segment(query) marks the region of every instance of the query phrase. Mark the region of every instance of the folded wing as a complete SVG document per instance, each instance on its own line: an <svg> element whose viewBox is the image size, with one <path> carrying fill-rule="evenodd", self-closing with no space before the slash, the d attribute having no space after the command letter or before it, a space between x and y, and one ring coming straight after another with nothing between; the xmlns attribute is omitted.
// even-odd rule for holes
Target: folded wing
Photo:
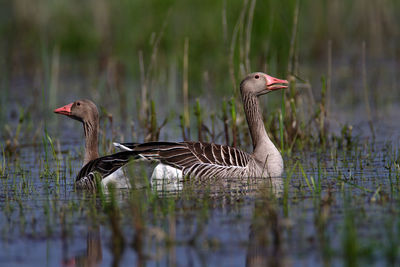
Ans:
<svg viewBox="0 0 400 267"><path fill-rule="evenodd" d="M96 188L96 181L95 177L97 175L102 179L113 173L133 159L137 159L139 157L136 154L128 151L125 151L109 155L95 159L89 162L81 169L76 178L76 187L80 189L92 189Z"/></svg>
<svg viewBox="0 0 400 267"><path fill-rule="evenodd" d="M247 153L235 148L227 146L209 143L195 142L149 142L140 144L132 143L114 144L118 147L135 153L140 157L144 159L157 161L182 170L185 175L196 176L204 176L208 175L221 176L227 176L222 174L233 173L244 174L247 166L252 157Z"/></svg>

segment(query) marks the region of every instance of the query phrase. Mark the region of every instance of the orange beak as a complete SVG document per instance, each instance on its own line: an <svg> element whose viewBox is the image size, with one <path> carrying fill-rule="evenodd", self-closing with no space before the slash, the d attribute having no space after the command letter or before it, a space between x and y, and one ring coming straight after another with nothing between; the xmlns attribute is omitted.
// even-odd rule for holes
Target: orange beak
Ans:
<svg viewBox="0 0 400 267"><path fill-rule="evenodd" d="M277 78L267 75L266 74L267 85L267 89L270 90L274 90L283 89L288 87L288 81L286 80L277 79Z"/></svg>
<svg viewBox="0 0 400 267"><path fill-rule="evenodd" d="M66 115L71 115L71 108L73 104L74 103L70 103L70 104L64 106L56 109L53 111L56 113Z"/></svg>

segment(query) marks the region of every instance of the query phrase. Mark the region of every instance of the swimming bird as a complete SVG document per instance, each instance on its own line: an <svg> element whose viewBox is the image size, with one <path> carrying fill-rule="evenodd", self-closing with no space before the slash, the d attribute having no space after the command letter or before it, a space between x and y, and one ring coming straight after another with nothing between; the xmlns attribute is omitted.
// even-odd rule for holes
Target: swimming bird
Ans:
<svg viewBox="0 0 400 267"><path fill-rule="evenodd" d="M99 118L99 114L96 105L91 101L86 99L82 99L56 109L53 111L56 113L68 116L68 117L82 122L85 136L85 148L83 166L75 180L75 186L79 189L92 189L96 188L96 177L97 175L103 186L108 186L108 184L113 183L116 188L129 188L130 186L128 171L123 167L133 158L139 158L139 156L133 154L125 151L101 157L99 157L98 148Z"/></svg>
<svg viewBox="0 0 400 267"><path fill-rule="evenodd" d="M240 89L244 110L253 144L253 152L249 153L231 146L200 142L149 142L140 144L134 143L114 143L115 146L127 151L129 151L146 160L159 162L152 175L151 180L166 178L176 179L181 180L185 177L218 179L219 178L238 178L255 177L259 178L272 177L281 177L284 167L282 156L269 137L264 126L262 115L259 105L259 97L263 95L279 89L287 88L288 82L285 80L278 79L260 72L250 74L244 78L240 85Z"/></svg>
<svg viewBox="0 0 400 267"><path fill-rule="evenodd" d="M95 176L98 175L101 179L101 183L105 185L111 182L118 188L129 187L129 180L124 167L131 159L144 161L159 162L153 172L150 180L152 184L156 181L164 178L176 182L182 181L184 177L195 178L209 178L213 179L224 178L234 179L251 177L255 178L278 177L282 175L284 166L282 156L270 139L265 129L259 105L260 96L279 89L287 88L288 81L278 79L261 72L257 72L248 75L240 84L240 89L243 105L253 144L253 152L249 153L231 146L200 142L162 142L130 143L114 143L115 146L125 151L102 157L98 156L98 129L99 125L98 112L95 104L89 100L79 100L55 110L55 112L83 122L85 137L85 149L84 166L76 177L76 187L90 189L96 187ZM179 185L172 187L179 189Z"/></svg>

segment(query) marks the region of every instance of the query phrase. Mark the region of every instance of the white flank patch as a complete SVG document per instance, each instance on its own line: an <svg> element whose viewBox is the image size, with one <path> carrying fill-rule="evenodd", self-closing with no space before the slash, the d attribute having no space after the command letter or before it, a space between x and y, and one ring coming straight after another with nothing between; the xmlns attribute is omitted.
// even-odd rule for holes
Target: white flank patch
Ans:
<svg viewBox="0 0 400 267"><path fill-rule="evenodd" d="M154 189L155 187L157 191L174 191L181 190L182 188L183 175L181 170L161 163L157 165L153 171L151 178L151 184Z"/></svg>
<svg viewBox="0 0 400 267"><path fill-rule="evenodd" d="M101 182L105 189L106 188L107 188L109 184L114 184L112 185L116 188L130 188L130 185L129 180L124 171L124 166L123 166L104 178Z"/></svg>

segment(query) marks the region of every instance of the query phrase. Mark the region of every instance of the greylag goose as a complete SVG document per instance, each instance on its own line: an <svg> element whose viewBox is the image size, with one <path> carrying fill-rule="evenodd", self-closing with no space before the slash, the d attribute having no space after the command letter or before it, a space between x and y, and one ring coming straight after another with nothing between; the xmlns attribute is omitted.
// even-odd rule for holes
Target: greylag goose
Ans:
<svg viewBox="0 0 400 267"><path fill-rule="evenodd" d="M251 154L230 146L198 142L149 142L140 144L134 143L113 144L125 151L102 157L98 157L98 113L95 104L88 100L79 100L55 110L56 113L66 115L83 123L85 138L85 150L84 165L76 177L76 188L92 189L96 187L95 176L100 176L102 185L106 185L111 182L118 188L129 187L129 181L123 167L132 159L159 162L152 174L151 179L152 185L155 180L166 178L174 183L182 181L183 177L212 178L281 177L283 170L283 160L280 153L268 136L265 129L259 105L258 97L275 90L287 88L288 81L278 79L259 72L248 75L240 84L240 89L245 113L253 144L253 150ZM168 188L176 188L175 184Z"/></svg>
<svg viewBox="0 0 400 267"><path fill-rule="evenodd" d="M83 167L76 177L75 184L77 189L94 189L96 186L96 175L98 175L103 186L107 186L109 183L113 183L116 188L126 188L130 187L129 179L125 169L123 168L129 161L131 158L139 157L129 152L125 152L125 151L102 157L99 157L98 148L99 117L96 105L90 100L82 99L84 100L79 100L54 110L55 113L61 114L82 122L85 136L85 149Z"/></svg>
<svg viewBox="0 0 400 267"><path fill-rule="evenodd" d="M248 75L240 84L240 90L245 113L251 135L253 146L253 153L248 153L233 147L211 143L195 142L151 142L139 144L133 143L114 144L115 146L130 152L142 159L159 162L152 175L151 181L164 178L181 180L184 177L211 178L236 178L255 177L259 178L272 177L281 177L283 170L283 160L281 155L270 139L265 129L259 105L259 96L266 94L275 90L287 88L288 81L278 79L261 72L257 72Z"/></svg>

